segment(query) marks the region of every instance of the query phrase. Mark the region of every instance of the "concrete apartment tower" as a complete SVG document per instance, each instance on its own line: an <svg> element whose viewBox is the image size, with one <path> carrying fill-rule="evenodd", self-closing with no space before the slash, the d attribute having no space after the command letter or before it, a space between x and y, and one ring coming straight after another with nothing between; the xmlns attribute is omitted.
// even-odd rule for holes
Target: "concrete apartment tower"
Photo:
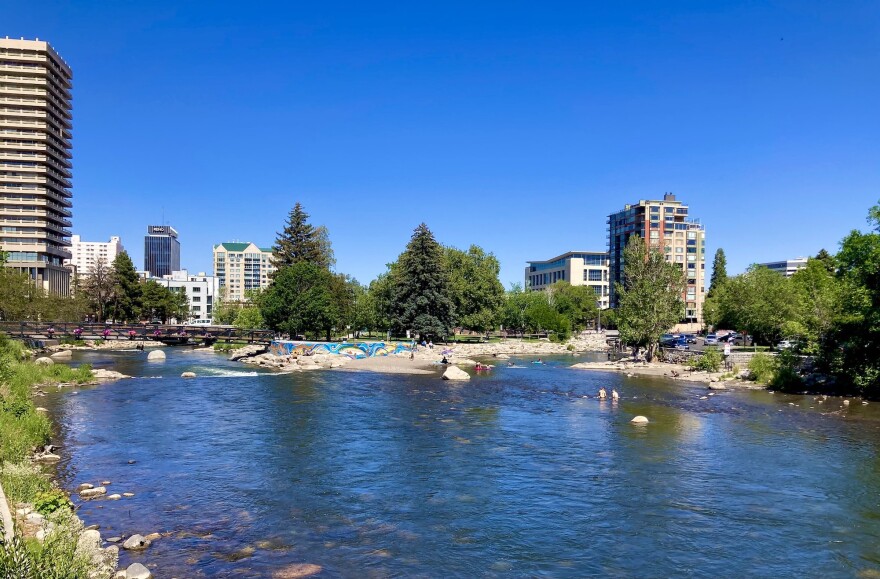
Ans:
<svg viewBox="0 0 880 579"><path fill-rule="evenodd" d="M145 237L144 254L144 269L156 277L160 277L173 274L172 272L180 270L180 243L178 239L178 233L173 227L166 225L148 226L148 232Z"/></svg>
<svg viewBox="0 0 880 579"><path fill-rule="evenodd" d="M63 262L72 257L69 251L71 231L71 151L72 107L71 102L72 70L48 43L40 40L15 40L0 37L0 249L8 254L6 266L26 273L39 285L52 294L68 295L70 291L70 272Z"/></svg>
<svg viewBox="0 0 880 579"><path fill-rule="evenodd" d="M90 276L97 262L104 262L109 268L115 259L124 249L120 237L114 236L107 242L91 242L83 241L79 235L71 235L71 252L73 257L69 260L65 260L65 264L71 269L73 274L82 279Z"/></svg>
<svg viewBox="0 0 880 579"><path fill-rule="evenodd" d="M689 207L676 199L675 195L667 192L662 200L640 200L637 204L626 204L622 210L608 216L608 245L611 306L616 307L618 301L613 287L616 282L623 283L623 251L631 235L639 235L649 247L663 251L668 261L681 267L686 276L685 303L685 317L682 321L688 330L697 330L702 323L702 311L706 288L705 251L705 229L699 222L689 218Z"/></svg>

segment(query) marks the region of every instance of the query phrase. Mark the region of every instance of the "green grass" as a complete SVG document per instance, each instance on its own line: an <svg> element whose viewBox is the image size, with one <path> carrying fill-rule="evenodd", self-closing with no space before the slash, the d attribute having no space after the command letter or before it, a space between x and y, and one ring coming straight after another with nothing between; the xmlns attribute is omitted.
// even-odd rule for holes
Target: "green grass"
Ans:
<svg viewBox="0 0 880 579"><path fill-rule="evenodd" d="M89 364L73 368L62 364L38 365L27 359L28 353L20 343L0 334L0 481L10 501L36 504L56 525L55 531L49 533L42 543L16 535L12 542L0 544L0 577L12 577L26 579L85 579L90 574L90 564L83 555L76 553L77 542L82 531L82 524L69 507L69 501L63 492L53 487L51 480L37 467L26 461L35 448L44 445L51 438L51 424L45 415L37 411L31 397L34 386L70 382L80 384L91 381L93 377Z"/></svg>

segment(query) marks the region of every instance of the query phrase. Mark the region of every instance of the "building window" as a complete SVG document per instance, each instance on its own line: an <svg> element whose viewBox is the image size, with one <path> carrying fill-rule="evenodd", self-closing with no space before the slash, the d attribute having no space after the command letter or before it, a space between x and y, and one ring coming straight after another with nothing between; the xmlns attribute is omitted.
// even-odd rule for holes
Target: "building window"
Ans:
<svg viewBox="0 0 880 579"><path fill-rule="evenodd" d="M585 281L603 281L603 270L594 269L590 269L587 273L588 273L588 277L585 276Z"/></svg>

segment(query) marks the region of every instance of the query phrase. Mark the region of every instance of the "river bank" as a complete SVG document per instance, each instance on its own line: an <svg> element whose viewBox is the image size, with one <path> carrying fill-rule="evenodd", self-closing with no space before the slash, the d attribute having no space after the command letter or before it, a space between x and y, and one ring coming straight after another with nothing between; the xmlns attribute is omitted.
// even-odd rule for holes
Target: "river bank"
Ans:
<svg viewBox="0 0 880 579"><path fill-rule="evenodd" d="M74 513L70 500L40 465L57 463L61 458L56 452L58 447L50 444L53 428L46 414L48 409L35 407L33 397L46 394L40 388L62 384L84 385L96 379L87 364L74 369L46 358L49 362L39 363L30 360L31 354L18 342L0 335L0 440L0 520L5 539L0 546L0 577L92 577L96 579L109 579L116 571L118 547L103 548L99 532L84 527L80 518Z"/></svg>
<svg viewBox="0 0 880 579"><path fill-rule="evenodd" d="M444 358L452 365L467 367L475 366L478 359L506 360L511 357L542 357L558 355L570 355L588 352L601 352L608 349L604 332L581 335L564 344L542 340L538 341L512 339L483 343L473 343L437 344L432 347L418 346L415 351L357 359L339 355L317 353L313 355L278 355L271 352L261 352L259 347L248 346L232 352L229 358L247 364L275 369L285 372L296 372L329 369L341 369L356 371L419 375L441 373L444 367L441 363Z"/></svg>

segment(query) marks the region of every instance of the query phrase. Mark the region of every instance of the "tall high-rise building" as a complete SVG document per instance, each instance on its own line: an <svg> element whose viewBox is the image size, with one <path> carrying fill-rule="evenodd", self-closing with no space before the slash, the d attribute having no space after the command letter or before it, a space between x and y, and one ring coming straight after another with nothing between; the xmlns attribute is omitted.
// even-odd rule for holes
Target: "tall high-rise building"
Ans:
<svg viewBox="0 0 880 579"><path fill-rule="evenodd" d="M268 248L260 248L252 243L226 242L214 246L213 251L214 274L217 279L218 290L222 292L223 299L229 302L238 302L246 300L245 291L268 287L271 273L276 269L272 263L272 250Z"/></svg>
<svg viewBox="0 0 880 579"><path fill-rule="evenodd" d="M683 296L685 303L685 318L681 321L691 324L701 324L703 303L705 298L705 229L698 221L689 218L689 207L676 199L675 195L667 193L662 200L641 200L636 204L626 204L623 210L608 216L608 228L609 270L612 308L617 306L617 299L614 284L623 281L623 251L630 237L635 234L642 238L649 247L663 251L668 262L678 264L685 274L686 288Z"/></svg>
<svg viewBox="0 0 880 579"><path fill-rule="evenodd" d="M144 269L154 276L159 277L170 275L174 271L180 270L180 243L178 239L178 233L173 227L166 225L151 225L145 238L144 251Z"/></svg>
<svg viewBox="0 0 880 579"><path fill-rule="evenodd" d="M41 287L54 294L67 295L70 290L70 270L62 263L70 257L71 182L72 70L46 41L0 39L0 249L8 254L6 266L26 273Z"/></svg>
<svg viewBox="0 0 880 579"><path fill-rule="evenodd" d="M80 235L73 235L71 239L71 248L72 258L65 261L65 265L69 266L73 273L81 279L91 274L96 263L103 262L109 267L115 259L117 255L124 250L120 237L112 236L108 242L90 242L82 241Z"/></svg>

